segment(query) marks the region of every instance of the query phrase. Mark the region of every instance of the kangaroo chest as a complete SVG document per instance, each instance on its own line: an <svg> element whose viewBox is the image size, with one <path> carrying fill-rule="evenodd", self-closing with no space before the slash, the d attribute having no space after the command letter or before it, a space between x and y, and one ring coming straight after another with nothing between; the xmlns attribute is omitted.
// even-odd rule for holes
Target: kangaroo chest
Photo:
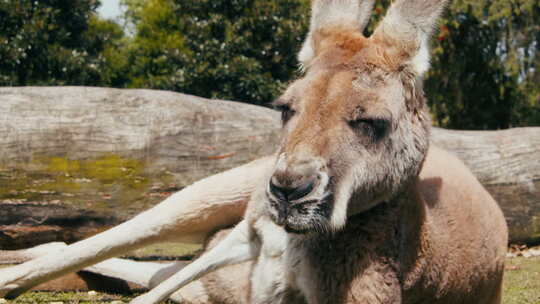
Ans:
<svg viewBox="0 0 540 304"><path fill-rule="evenodd" d="M382 238L379 232L370 234L352 227L333 235L312 237L300 235L288 234L280 228L268 229L259 231L261 242L259 257L253 267L251 281L251 303L325 304L336 303L370 303L374 304L399 303L401 298L401 289L395 265L394 247L388 238ZM367 238L381 237L380 242Z"/></svg>

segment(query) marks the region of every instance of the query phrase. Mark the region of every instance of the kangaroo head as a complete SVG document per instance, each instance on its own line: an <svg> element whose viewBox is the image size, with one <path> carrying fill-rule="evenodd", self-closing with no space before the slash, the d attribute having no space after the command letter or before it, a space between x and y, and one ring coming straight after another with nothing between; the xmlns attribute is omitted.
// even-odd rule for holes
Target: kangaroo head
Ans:
<svg viewBox="0 0 540 304"><path fill-rule="evenodd" d="M343 227L349 214L366 210L381 202L393 198L418 175L427 152L430 120L427 111L420 78L429 66L428 40L445 0L396 0L389 9L386 16L370 37L363 37L362 30L367 21L372 5L371 1L361 3L357 0L314 0L312 6L311 28L299 56L305 71L304 76L292 83L275 103L282 111L283 137L274 170L266 187L267 208L273 220L290 232L304 233L338 230Z"/></svg>

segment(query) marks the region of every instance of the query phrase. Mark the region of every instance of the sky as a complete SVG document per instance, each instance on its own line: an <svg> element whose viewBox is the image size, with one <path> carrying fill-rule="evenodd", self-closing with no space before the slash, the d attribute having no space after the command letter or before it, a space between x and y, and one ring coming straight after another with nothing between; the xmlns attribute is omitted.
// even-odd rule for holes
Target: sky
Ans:
<svg viewBox="0 0 540 304"><path fill-rule="evenodd" d="M120 0L101 0L102 5L98 8L98 13L103 17L109 19L113 19L118 16L120 15Z"/></svg>

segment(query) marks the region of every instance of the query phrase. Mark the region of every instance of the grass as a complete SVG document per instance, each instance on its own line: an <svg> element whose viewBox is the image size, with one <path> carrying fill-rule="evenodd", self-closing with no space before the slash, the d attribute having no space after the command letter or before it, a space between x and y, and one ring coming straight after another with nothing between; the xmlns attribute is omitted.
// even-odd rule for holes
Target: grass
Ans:
<svg viewBox="0 0 540 304"><path fill-rule="evenodd" d="M14 303L21 304L25 303L32 304L36 303L59 304L61 303L66 304L87 304L108 303L113 304L128 303L133 296L112 295L103 293L75 292L28 292L13 301L7 301L7 303Z"/></svg>
<svg viewBox="0 0 540 304"><path fill-rule="evenodd" d="M530 258L520 258L507 259L504 285L503 302L505 304L540 304L540 257Z"/></svg>
<svg viewBox="0 0 540 304"><path fill-rule="evenodd" d="M505 273L503 304L540 304L540 257L532 258L525 258L520 257L507 260L507 269ZM127 303L135 296L116 295L88 292L30 292L25 294L13 301L5 302L12 304L27 304L42 303L51 304L55 303L72 304L90 304L105 303L114 304ZM162 254L163 249L159 245L145 251L141 251L136 254L138 256L150 256L156 254L156 250ZM185 248L181 246L177 245L176 249L184 252ZM167 249L167 253L174 253Z"/></svg>

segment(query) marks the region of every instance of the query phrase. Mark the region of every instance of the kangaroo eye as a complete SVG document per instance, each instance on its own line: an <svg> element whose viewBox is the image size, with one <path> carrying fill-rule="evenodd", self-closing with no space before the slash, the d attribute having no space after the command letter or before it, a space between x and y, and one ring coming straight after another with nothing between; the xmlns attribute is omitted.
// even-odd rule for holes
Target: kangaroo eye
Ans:
<svg viewBox="0 0 540 304"><path fill-rule="evenodd" d="M275 108L280 111L281 111L281 117L283 125L284 125L295 115L296 111L291 108L290 106L286 105L279 105Z"/></svg>
<svg viewBox="0 0 540 304"><path fill-rule="evenodd" d="M388 120L384 119L376 118L361 118L353 121L349 121L349 124L354 130L371 139L372 142L376 142L383 138L386 134L388 129L388 124L389 124Z"/></svg>

